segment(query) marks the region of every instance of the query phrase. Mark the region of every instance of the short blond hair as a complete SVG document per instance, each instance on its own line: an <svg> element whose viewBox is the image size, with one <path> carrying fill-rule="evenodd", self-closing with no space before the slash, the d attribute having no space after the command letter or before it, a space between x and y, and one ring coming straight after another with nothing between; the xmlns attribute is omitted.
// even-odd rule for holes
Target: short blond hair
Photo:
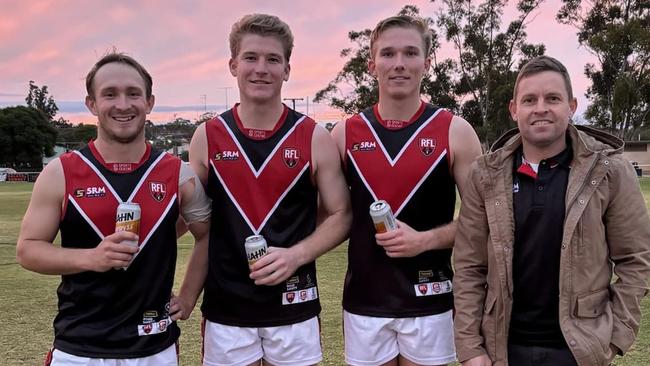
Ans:
<svg viewBox="0 0 650 366"><path fill-rule="evenodd" d="M375 52L375 43L381 34L388 29L396 27L403 28L409 28L417 30L421 34L423 46L423 49L425 57L429 56L432 46L432 34L428 26L424 20L420 18L413 17L406 15L397 15L399 16L394 16L381 20L372 31L370 37L370 46L371 58L374 58Z"/></svg>
<svg viewBox="0 0 650 366"><path fill-rule="evenodd" d="M232 59L236 57L240 51L241 41L244 35L249 34L253 34L261 36L269 36L277 38L282 44L286 61L289 62L293 47L294 38L288 25L276 16L264 14L247 14L233 24L229 37L229 45Z"/></svg>

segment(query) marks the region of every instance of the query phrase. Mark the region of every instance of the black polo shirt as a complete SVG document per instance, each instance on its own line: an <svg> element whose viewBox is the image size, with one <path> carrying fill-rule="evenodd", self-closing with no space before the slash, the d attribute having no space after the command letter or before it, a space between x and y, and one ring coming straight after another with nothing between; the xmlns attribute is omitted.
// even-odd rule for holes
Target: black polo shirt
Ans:
<svg viewBox="0 0 650 366"><path fill-rule="evenodd" d="M542 160L539 164L537 173L524 161L521 148L517 151L513 167L513 197L515 228L515 241L513 255L513 307L510 328L509 341L514 344L553 347L561 347L566 344L560 329L558 314L559 302L559 279L561 246L565 213L565 197L572 156L570 144L563 152L551 158Z"/></svg>

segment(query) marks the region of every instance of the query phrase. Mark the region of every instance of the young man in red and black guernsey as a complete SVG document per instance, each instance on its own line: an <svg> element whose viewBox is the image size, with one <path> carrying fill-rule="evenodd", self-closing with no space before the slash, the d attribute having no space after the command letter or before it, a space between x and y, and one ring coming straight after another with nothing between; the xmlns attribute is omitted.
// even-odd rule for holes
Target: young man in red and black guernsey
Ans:
<svg viewBox="0 0 650 366"><path fill-rule="evenodd" d="M293 38L288 25L273 15L254 14L245 16L233 25L230 37L231 58L229 64L232 75L237 78L241 102L228 111L198 127L190 146L190 162L207 188L208 195L213 199L213 216L209 250L203 265L192 269L206 277L202 310L205 318L203 365L244 365L261 363L276 365L310 365L318 363L322 358L318 317L320 310L315 264L317 257L342 242L348 232L350 223L349 196L336 148L327 131L308 117L290 109L281 102L281 90L290 73L289 60L293 45ZM263 235L269 246L268 253L249 268L244 247L245 238L255 234ZM185 302L192 305L196 300L197 292ZM323 219L317 227L317 217L320 212Z"/></svg>
<svg viewBox="0 0 650 366"><path fill-rule="evenodd" d="M81 150L67 153L47 165L35 183L31 200L23 220L17 245L17 261L26 268L39 273L61 275L62 281L58 289L58 313L54 321L55 338L52 351L48 356L51 365L85 364L90 365L123 364L132 366L177 365L176 343L180 332L174 320L182 317L181 307L171 294L176 262L176 227L181 215L200 246L208 246L210 203L191 168L175 157L154 149L145 141L144 128L146 117L153 107L152 80L148 72L133 58L119 53L109 53L96 63L86 78L86 105L98 119L97 138ZM116 211L119 204L124 202L138 203L141 209L139 236L128 232L115 232ZM60 230L61 246L51 244ZM137 246L128 245L125 241L137 241Z"/></svg>
<svg viewBox="0 0 650 366"><path fill-rule="evenodd" d="M353 365L438 365L455 361L452 317L453 299L451 282L453 274L450 261L455 231L454 214L456 187L462 196L466 175L471 163L481 152L480 143L471 126L464 120L442 109L421 101L420 92L421 79L430 66L431 36L425 22L406 16L397 16L380 21L371 35L369 70L377 79L379 86L379 103L335 127L333 135L345 164L352 200L353 222L350 235L348 265L343 298L346 363ZM369 205L376 200L387 200L398 221L398 230L377 234L369 214Z"/></svg>

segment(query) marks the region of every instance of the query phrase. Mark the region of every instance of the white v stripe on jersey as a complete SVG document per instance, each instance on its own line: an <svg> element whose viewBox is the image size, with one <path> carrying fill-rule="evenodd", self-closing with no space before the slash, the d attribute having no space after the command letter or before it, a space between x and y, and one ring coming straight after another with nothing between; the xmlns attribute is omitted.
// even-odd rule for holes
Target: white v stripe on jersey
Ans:
<svg viewBox="0 0 650 366"><path fill-rule="evenodd" d="M351 152L348 149L347 153L350 160L353 164L356 171L358 172L360 177L368 191L372 196L374 200L375 201L379 200L377 196L365 178L365 177L362 172L355 160Z"/></svg>
<svg viewBox="0 0 650 366"><path fill-rule="evenodd" d="M78 151L73 152L78 155L96 174L104 183L108 188L119 203L124 203L124 202L111 185L108 181L101 173L94 164L88 160L85 156ZM155 161L151 164L147 170L143 175L135 187L126 201L130 203L139 190L141 186L151 172L160 161L168 153L164 152L159 154Z"/></svg>
<svg viewBox="0 0 650 366"><path fill-rule="evenodd" d="M390 157L384 145L380 139L372 125L363 112L359 113L360 117L364 120L380 147L390 165L394 166L400 158L406 149L411 143L422 129L426 127L444 108L439 108L415 131L413 133L409 139L408 139L394 159Z"/></svg>
<svg viewBox="0 0 650 366"><path fill-rule="evenodd" d="M159 154L159 155L156 159L149 167L143 175L133 190L131 194L127 200L127 202L131 202L132 200L139 190L141 186L151 172L160 161L166 154L168 153L164 152Z"/></svg>
<svg viewBox="0 0 650 366"><path fill-rule="evenodd" d="M123 202L121 198L117 193L112 186L108 181L101 173L94 164L92 164L82 153L75 149L74 153L78 155L96 174L104 183L108 188L111 192L116 200L120 203L124 203Z"/></svg>
<svg viewBox="0 0 650 366"><path fill-rule="evenodd" d="M258 228L255 232L256 236L259 233L273 213L274 213L280 203L292 188L297 184L298 180L302 177L306 170L308 170L310 166L309 162L307 162L300 172L292 182L279 197L273 206L269 211L267 215Z"/></svg>
<svg viewBox="0 0 650 366"><path fill-rule="evenodd" d="M394 212L397 217L402 210L410 200L415 193L426 179L432 172L446 155L448 151L445 149L438 158L431 166L414 187L409 194L404 200L400 207Z"/></svg>
<svg viewBox="0 0 650 366"><path fill-rule="evenodd" d="M76 202L72 196L73 195L68 195L68 199L76 208L80 214L96 233L102 241L105 237L94 223L87 215L77 202Z"/></svg>
<svg viewBox="0 0 650 366"><path fill-rule="evenodd" d="M134 254L133 261L136 258L146 245L151 237L157 230L160 225L165 218L172 207L176 200L177 194L175 193L171 198L167 206L147 235L144 239L139 246L139 251Z"/></svg>
<svg viewBox="0 0 650 366"><path fill-rule="evenodd" d="M444 157L446 156L447 150L445 149L427 171L420 179L394 213L395 216L400 215L399 214L422 184L426 179L433 171ZM374 191L359 168L351 152L348 149L347 153L350 160L353 164L355 169L358 173L364 185L375 201L379 200L379 199Z"/></svg>
<svg viewBox="0 0 650 366"><path fill-rule="evenodd" d="M304 173L310 166L308 161L292 182L279 197L267 214L258 228L254 226L241 206L230 190L214 164L214 162L210 159L210 163L214 172L231 201L237 209L251 230L256 235L258 235L268 220L275 211L281 202L291 189L293 188Z"/></svg>
<svg viewBox="0 0 650 366"><path fill-rule="evenodd" d="M260 167L257 171L253 166L245 151L242 147L232 131L224 119L220 116L218 116L218 119L223 125L233 141L241 152L250 169L253 173L256 178L260 175L268 163L272 158L276 152L283 143L304 120L305 120L306 116L302 116L283 136L278 142L274 148Z"/></svg>

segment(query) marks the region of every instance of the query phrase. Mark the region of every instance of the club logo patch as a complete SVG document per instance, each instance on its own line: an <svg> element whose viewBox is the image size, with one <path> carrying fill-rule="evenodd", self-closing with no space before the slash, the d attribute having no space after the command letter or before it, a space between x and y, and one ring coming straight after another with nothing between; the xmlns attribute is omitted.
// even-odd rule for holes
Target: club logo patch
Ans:
<svg viewBox="0 0 650 366"><path fill-rule="evenodd" d="M418 284L418 289L422 295L426 294L428 289L428 286L425 284L420 284L419 286Z"/></svg>
<svg viewBox="0 0 650 366"><path fill-rule="evenodd" d="M286 294L286 298L289 303L292 303L294 301L295 297L295 293L293 292L289 292L287 293Z"/></svg>
<svg viewBox="0 0 650 366"><path fill-rule="evenodd" d="M152 330L152 325L150 324L146 324L143 326L143 330L145 334L149 334Z"/></svg>
<svg viewBox="0 0 650 366"><path fill-rule="evenodd" d="M431 138L420 138L419 141L420 149L424 156L429 156L434 152L436 145L436 140Z"/></svg>
<svg viewBox="0 0 650 366"><path fill-rule="evenodd" d="M299 150L295 148L284 148L283 153L283 160L286 166L290 168L294 168L298 163L300 157L299 154Z"/></svg>
<svg viewBox="0 0 650 366"><path fill-rule="evenodd" d="M154 181L150 182L149 183L150 192L153 198L158 202L162 202L166 195L166 186L164 183L156 182L152 182Z"/></svg>
<svg viewBox="0 0 650 366"><path fill-rule="evenodd" d="M167 324L167 319L162 319L164 320L159 321L159 328L160 332L165 332L165 331L167 328L168 322Z"/></svg>
<svg viewBox="0 0 650 366"><path fill-rule="evenodd" d="M433 282L432 289L435 294L436 292L436 294L441 292L441 288L439 283L435 282L434 284Z"/></svg>

